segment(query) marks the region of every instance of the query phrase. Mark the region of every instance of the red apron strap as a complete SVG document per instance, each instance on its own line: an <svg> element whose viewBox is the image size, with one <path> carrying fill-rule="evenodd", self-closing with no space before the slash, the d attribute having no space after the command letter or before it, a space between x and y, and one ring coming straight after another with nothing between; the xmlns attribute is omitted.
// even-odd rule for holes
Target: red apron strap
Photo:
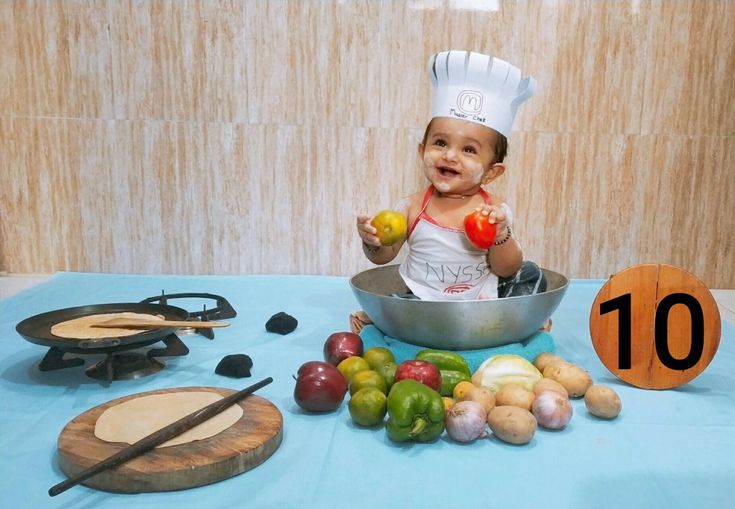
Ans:
<svg viewBox="0 0 735 509"><path fill-rule="evenodd" d="M434 185L429 185L426 191L422 200L421 210L412 223L409 229L407 234L407 238L408 238L416 226L421 217L424 213L426 207L433 193L434 189Z"/></svg>

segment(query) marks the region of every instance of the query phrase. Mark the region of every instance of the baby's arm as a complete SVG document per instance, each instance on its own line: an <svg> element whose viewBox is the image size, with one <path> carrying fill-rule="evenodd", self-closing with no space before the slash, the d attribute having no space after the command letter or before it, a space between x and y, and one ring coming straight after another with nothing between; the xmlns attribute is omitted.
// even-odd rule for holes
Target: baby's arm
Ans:
<svg viewBox="0 0 735 509"><path fill-rule="evenodd" d="M511 227L512 221L512 214L510 209L504 202L498 207L491 205L486 205L480 208L488 214L491 223L495 223L497 232L495 241L489 250L487 256L488 264L493 272L500 277L509 277L516 273L520 268L523 261L523 252L521 246L513 236Z"/></svg>
<svg viewBox="0 0 735 509"><path fill-rule="evenodd" d="M376 236L377 230L370 224L374 216L362 215L357 215L357 228L358 234L362 240L362 245L363 251L368 259L373 263L380 265L385 264L393 260L398 254L402 246L405 241L405 237L399 241L390 246L381 245L380 239ZM408 211L409 200L405 198L396 205L395 210L407 217Z"/></svg>

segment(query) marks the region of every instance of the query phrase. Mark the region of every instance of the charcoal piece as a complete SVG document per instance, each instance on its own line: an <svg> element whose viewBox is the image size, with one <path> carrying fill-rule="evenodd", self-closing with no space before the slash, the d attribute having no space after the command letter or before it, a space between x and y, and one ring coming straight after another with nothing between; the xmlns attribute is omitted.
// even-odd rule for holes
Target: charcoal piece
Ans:
<svg viewBox="0 0 735 509"><path fill-rule="evenodd" d="M294 317L284 312L279 312L272 316L266 323L265 327L268 332L274 332L283 335L288 334L297 328L298 321Z"/></svg>
<svg viewBox="0 0 735 509"><path fill-rule="evenodd" d="M243 354L233 354L227 355L218 363L214 373L233 378L251 377L250 369L253 365L252 359L248 356Z"/></svg>

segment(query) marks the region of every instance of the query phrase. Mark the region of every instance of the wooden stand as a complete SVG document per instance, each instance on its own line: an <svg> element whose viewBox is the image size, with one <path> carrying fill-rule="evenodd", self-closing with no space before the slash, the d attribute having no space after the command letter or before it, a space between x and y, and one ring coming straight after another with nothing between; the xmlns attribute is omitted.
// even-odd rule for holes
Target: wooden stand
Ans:
<svg viewBox="0 0 735 509"><path fill-rule="evenodd" d="M667 389L689 382L701 373L710 363L718 348L721 332L719 311L712 295L702 282L690 273L669 265L659 264L635 265L612 276L599 292L592 307L590 317L590 332L594 348L604 365L617 377L634 386L649 389Z"/></svg>

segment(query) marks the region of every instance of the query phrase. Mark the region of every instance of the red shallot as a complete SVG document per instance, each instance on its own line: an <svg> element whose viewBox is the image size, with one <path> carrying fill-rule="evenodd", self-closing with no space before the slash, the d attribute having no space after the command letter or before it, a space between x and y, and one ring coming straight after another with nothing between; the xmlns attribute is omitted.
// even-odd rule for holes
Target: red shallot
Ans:
<svg viewBox="0 0 735 509"><path fill-rule="evenodd" d="M469 401L460 401L456 403L447 411L445 419L445 425L448 435L454 440L458 442L471 442L478 438L486 436L485 426L487 413L480 403Z"/></svg>
<svg viewBox="0 0 735 509"><path fill-rule="evenodd" d="M547 390L539 393L534 400L532 406L532 412L537 421L540 426L550 429L563 429L572 417L573 409L567 397L555 391Z"/></svg>

